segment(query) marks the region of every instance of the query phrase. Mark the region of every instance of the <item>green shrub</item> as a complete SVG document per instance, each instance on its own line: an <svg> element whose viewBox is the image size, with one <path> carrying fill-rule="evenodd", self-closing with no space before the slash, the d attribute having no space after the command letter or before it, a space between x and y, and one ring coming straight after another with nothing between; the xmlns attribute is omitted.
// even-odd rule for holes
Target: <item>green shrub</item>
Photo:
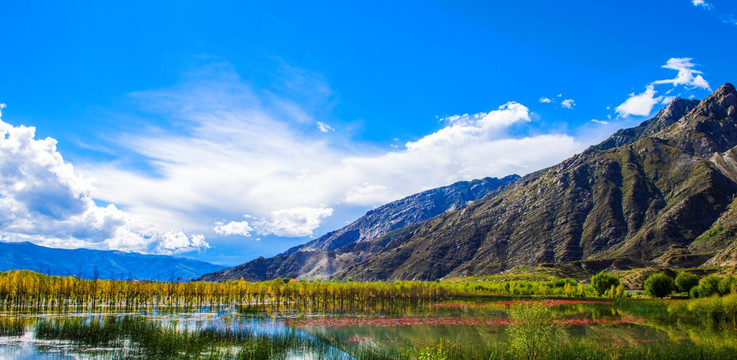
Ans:
<svg viewBox="0 0 737 360"><path fill-rule="evenodd" d="M694 287L689 291L689 296L693 298L698 298L702 296L701 294L700 287L698 285Z"/></svg>
<svg viewBox="0 0 737 360"><path fill-rule="evenodd" d="M691 289L697 286L699 282L699 278L694 274L686 272L681 272L676 276L675 281L676 288L680 292L690 293Z"/></svg>
<svg viewBox="0 0 737 360"><path fill-rule="evenodd" d="M604 294L613 287L617 287L619 285L619 281L618 277L612 274L605 272L601 272L591 277L591 284L599 296Z"/></svg>
<svg viewBox="0 0 737 360"><path fill-rule="evenodd" d="M723 296L731 293L735 291L733 289L737 288L737 278L731 275L728 276L723 278L722 278L719 283L718 288L718 293Z"/></svg>
<svg viewBox="0 0 737 360"><path fill-rule="evenodd" d="M699 297L708 297L719 294L719 284L722 279L718 276L713 274L707 276L703 278L699 281Z"/></svg>
<svg viewBox="0 0 737 360"><path fill-rule="evenodd" d="M651 274L646 280L644 284L644 289L646 294L655 297L661 298L667 296L671 294L675 288L674 280L664 273L660 272L660 273Z"/></svg>
<svg viewBox="0 0 737 360"><path fill-rule="evenodd" d="M558 340L560 327L553 322L553 314L551 310L542 304L522 304L511 307L510 316L513 321L512 325L506 330L509 337L509 350L511 355L516 358L533 360L538 359L542 359L550 357L555 349L560 345Z"/></svg>

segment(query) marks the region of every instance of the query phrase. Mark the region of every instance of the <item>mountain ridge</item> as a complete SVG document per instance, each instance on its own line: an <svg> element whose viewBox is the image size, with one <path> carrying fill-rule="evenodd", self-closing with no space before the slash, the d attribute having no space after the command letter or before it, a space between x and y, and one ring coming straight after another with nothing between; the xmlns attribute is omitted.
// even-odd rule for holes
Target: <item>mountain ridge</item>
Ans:
<svg viewBox="0 0 737 360"><path fill-rule="evenodd" d="M675 101L653 118L632 129L620 130L608 139L552 167L527 175L488 200L477 202L461 210L440 215L408 233L395 246L352 266L337 277L361 280L395 280L406 279L429 280L450 276L492 274L522 266L533 266L545 263L577 263L582 267L596 263L596 267L629 268L667 262L674 266L699 264L715 255L715 248L703 253L690 253L689 245L723 215L737 193L737 185L728 172L708 160L737 146L736 106L737 94L732 84L726 84L699 103L681 99ZM721 164L732 164L728 158ZM732 253L722 255L729 259Z"/></svg>
<svg viewBox="0 0 737 360"><path fill-rule="evenodd" d="M314 240L292 248L276 256L269 258L261 257L235 267L202 276L201 280L214 280L218 281L243 278L247 280L265 280L281 277L308 279L325 279L343 270L354 263L381 250L401 229L420 223L447 211L466 206L470 202L476 201L519 179L518 175L511 175L501 179L489 178L457 182L450 185L420 192L375 208L345 227L328 233Z"/></svg>
<svg viewBox="0 0 737 360"><path fill-rule="evenodd" d="M227 267L196 260L167 256L85 249L60 249L44 247L27 242L0 242L0 271L17 270L30 270L49 275L70 275L90 279L96 276L101 279L164 280L173 281L179 279L188 280L196 278L205 273L222 269Z"/></svg>

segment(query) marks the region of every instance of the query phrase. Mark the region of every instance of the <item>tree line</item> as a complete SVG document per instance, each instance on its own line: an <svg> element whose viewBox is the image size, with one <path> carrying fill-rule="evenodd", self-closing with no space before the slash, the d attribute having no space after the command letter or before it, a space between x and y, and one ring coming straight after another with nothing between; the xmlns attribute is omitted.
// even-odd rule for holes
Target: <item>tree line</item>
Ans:
<svg viewBox="0 0 737 360"><path fill-rule="evenodd" d="M288 307L319 309L345 309L359 307L387 307L397 304L416 305L444 300L451 297L486 295L585 297L595 295L591 287L580 283L573 279L558 279L546 281L515 280L511 281L467 281L453 282L393 281L362 282L344 281L298 281L294 279L277 279L269 281L253 282L238 280L220 283L195 281L189 282L171 282L124 280L83 279L72 276L49 276L25 270L0 272L0 304L4 308L72 309L110 307L130 309L151 306L168 306L189 309L206 306L266 306L277 309Z"/></svg>

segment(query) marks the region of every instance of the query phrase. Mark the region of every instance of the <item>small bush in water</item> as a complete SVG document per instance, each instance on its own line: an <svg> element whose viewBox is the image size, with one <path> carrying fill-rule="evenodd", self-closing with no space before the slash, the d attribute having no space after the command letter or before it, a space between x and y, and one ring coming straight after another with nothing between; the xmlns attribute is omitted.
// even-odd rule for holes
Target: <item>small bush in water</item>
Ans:
<svg viewBox="0 0 737 360"><path fill-rule="evenodd" d="M512 307L509 314L514 323L507 330L509 341L509 350L511 355L515 358L533 360L547 358L551 355L553 350L559 345L558 339L560 326L553 322L553 314L551 310L542 304L520 304Z"/></svg>

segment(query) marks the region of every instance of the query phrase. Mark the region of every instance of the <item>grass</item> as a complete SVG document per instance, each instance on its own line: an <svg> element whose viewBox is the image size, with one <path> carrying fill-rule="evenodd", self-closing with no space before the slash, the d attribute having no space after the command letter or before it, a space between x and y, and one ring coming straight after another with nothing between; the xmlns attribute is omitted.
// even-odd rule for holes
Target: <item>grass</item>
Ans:
<svg viewBox="0 0 737 360"><path fill-rule="evenodd" d="M172 327L162 325L136 317L111 317L103 319L97 318L91 320L80 318L41 320L36 324L36 337L40 339L53 340L67 340L79 347L98 347L105 346L123 349L126 342L132 342L136 346L124 357L154 359L283 359L293 351L313 352L326 355L333 354L330 346L314 338L300 334L292 329L270 336L260 336L247 329L230 328L220 329L209 327L193 331L179 331Z"/></svg>
<svg viewBox="0 0 737 360"><path fill-rule="evenodd" d="M669 305L667 309L669 315L687 323L701 325L705 327L726 327L734 329L737 328L737 294L732 294L721 297L715 296L707 298L694 299L686 301L674 302Z"/></svg>
<svg viewBox="0 0 737 360"><path fill-rule="evenodd" d="M8 318L4 317L0 317L0 336L22 336L25 331L25 324L23 320L24 319L12 317Z"/></svg>

